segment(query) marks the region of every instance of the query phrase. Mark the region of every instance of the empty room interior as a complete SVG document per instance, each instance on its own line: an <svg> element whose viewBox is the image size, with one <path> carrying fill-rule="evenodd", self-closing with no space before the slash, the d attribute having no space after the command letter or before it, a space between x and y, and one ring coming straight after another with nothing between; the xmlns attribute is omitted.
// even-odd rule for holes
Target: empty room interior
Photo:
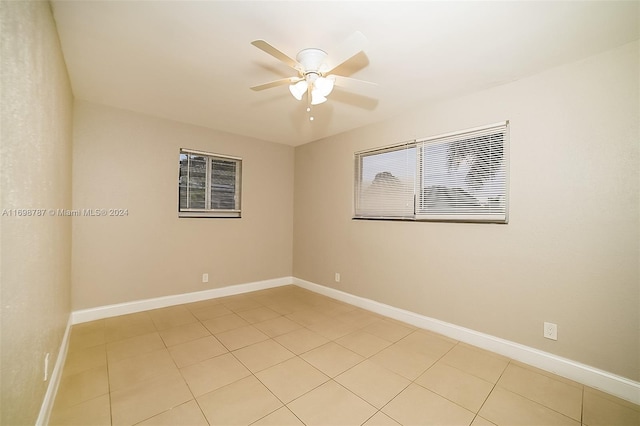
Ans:
<svg viewBox="0 0 640 426"><path fill-rule="evenodd" d="M168 425L640 425L640 1L507 2L367 1L0 1L1 66L1 393L1 425Z"/></svg>

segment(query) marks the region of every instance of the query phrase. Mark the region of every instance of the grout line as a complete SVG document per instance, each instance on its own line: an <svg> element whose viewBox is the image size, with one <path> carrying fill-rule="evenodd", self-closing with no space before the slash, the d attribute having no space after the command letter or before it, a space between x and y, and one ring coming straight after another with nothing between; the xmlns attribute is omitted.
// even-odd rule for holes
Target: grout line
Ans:
<svg viewBox="0 0 640 426"><path fill-rule="evenodd" d="M580 425L584 425L584 402L585 392L585 388L583 385L582 389L581 398L580 421Z"/></svg>
<svg viewBox="0 0 640 426"><path fill-rule="evenodd" d="M498 385L498 383L511 363L511 359L510 361L509 359L507 364L500 374L498 378L497 378L490 391L487 395L477 412L475 417L474 418L478 416L480 412ZM492 420L486 419L490 421Z"/></svg>

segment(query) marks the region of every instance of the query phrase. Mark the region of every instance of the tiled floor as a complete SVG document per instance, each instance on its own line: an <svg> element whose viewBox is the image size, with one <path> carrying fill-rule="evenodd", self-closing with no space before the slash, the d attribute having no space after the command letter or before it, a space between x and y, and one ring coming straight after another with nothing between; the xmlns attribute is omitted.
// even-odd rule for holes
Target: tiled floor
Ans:
<svg viewBox="0 0 640 426"><path fill-rule="evenodd" d="M640 407L570 381L468 345L372 313L293 286L288 286L79 324L72 329L69 352L51 419L51 425L134 425L400 425L640 425Z"/></svg>

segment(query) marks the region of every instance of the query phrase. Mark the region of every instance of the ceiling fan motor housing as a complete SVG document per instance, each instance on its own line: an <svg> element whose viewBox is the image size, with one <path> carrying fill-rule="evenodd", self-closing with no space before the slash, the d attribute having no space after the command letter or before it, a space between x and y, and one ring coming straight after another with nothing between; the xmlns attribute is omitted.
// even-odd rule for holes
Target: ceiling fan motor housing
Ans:
<svg viewBox="0 0 640 426"><path fill-rule="evenodd" d="M314 48L308 48L302 50L297 54L296 59L302 66L303 70L300 71L305 75L309 73L313 73L321 75L321 68L327 56L327 53L320 49Z"/></svg>

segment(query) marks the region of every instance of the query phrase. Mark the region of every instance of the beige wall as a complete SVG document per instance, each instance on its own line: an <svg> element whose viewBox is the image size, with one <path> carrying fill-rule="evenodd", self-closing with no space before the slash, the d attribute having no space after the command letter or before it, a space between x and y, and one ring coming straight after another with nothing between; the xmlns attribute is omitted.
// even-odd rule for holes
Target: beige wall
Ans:
<svg viewBox="0 0 640 426"><path fill-rule="evenodd" d="M295 166L294 273L297 277L576 360L636 380L640 380L639 171L639 91L638 42L611 51L515 82L461 98L416 107L413 112L389 121L296 148ZM510 224L419 223L351 220L353 191L353 155L355 151L502 121L511 120ZM558 342L542 338L543 320L558 323ZM334 272L341 272L341 283L334 283Z"/></svg>
<svg viewBox="0 0 640 426"><path fill-rule="evenodd" d="M73 209L117 208L129 210L127 217L75 217L73 224L73 310L177 294L288 276L292 273L293 170L294 149L289 146L266 142L78 101L75 105L73 164ZM242 219L177 218L177 186L179 148L188 148L243 158ZM201 283L202 273L209 273L209 284Z"/></svg>
<svg viewBox="0 0 640 426"><path fill-rule="evenodd" d="M1 209L44 209L71 208L71 146L72 94L49 4L45 2L13 2L1 1L0 8L2 50L0 54L1 78L0 82L1 116L0 138L1 176ZM19 217L3 215L1 219L1 358L0 373L1 381L0 425L35 424L48 383L43 381L45 353L50 353L50 373L53 368L70 314L71 219L47 215L43 217Z"/></svg>

